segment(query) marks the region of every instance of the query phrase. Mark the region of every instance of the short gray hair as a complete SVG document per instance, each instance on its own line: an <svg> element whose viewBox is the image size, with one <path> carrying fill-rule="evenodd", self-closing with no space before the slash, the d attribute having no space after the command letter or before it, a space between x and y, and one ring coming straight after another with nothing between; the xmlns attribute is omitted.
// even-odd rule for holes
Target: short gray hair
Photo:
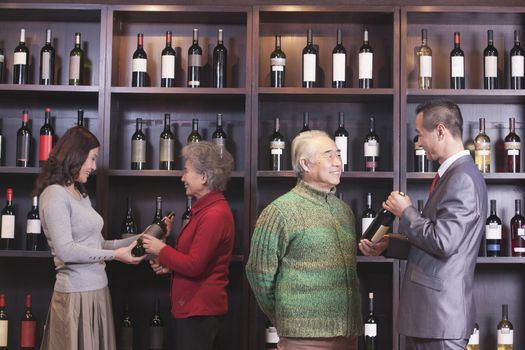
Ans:
<svg viewBox="0 0 525 350"><path fill-rule="evenodd" d="M187 160L191 161L194 170L198 173L207 175L207 184L209 189L213 191L224 191L234 166L234 160L231 154L224 148L222 151L222 159L221 156L221 149L214 143L207 141L201 141L194 143L190 143L182 149L182 156Z"/></svg>
<svg viewBox="0 0 525 350"><path fill-rule="evenodd" d="M316 148L314 146L314 140L321 138L327 138L331 139L329 135L325 132L320 130L303 131L297 135L292 142L291 149L292 165L294 172L298 178L303 178L303 169L301 166L300 162L302 159L306 159L312 162L316 152Z"/></svg>

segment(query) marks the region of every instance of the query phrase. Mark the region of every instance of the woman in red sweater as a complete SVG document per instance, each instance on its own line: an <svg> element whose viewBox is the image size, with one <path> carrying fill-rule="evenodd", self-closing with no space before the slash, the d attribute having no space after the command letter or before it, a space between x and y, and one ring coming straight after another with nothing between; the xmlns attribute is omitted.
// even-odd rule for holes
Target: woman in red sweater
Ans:
<svg viewBox="0 0 525 350"><path fill-rule="evenodd" d="M233 167L233 158L229 152L221 149L213 143L204 141L190 144L184 147L182 152L185 162L182 180L186 190L186 195L197 198L191 210L191 219L181 230L174 248L153 237L144 235L143 242L147 252L159 257L152 263L153 270L158 274L172 272L171 296L171 311L175 321L175 337L176 349L201 350L219 349L222 330L223 317L228 311L226 287L228 283L229 264L234 242L234 225L233 216L228 203L223 195Z"/></svg>

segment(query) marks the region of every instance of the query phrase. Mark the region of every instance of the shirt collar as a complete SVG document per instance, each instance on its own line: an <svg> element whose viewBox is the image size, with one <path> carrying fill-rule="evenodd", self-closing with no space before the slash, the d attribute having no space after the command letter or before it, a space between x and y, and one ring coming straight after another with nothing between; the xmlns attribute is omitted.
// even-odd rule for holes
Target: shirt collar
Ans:
<svg viewBox="0 0 525 350"><path fill-rule="evenodd" d="M470 152L467 150L463 150L451 156L444 161L440 166L438 170L439 177L443 177L443 176L446 171L455 161L464 156L470 156Z"/></svg>

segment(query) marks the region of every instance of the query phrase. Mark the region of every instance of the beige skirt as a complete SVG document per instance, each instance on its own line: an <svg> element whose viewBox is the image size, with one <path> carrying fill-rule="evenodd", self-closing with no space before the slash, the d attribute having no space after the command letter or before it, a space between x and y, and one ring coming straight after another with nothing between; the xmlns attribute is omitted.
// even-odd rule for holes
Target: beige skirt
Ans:
<svg viewBox="0 0 525 350"><path fill-rule="evenodd" d="M114 324L109 289L106 287L99 290L85 292L65 293L54 291L47 317L41 346L41 350L116 350L116 345Z"/></svg>

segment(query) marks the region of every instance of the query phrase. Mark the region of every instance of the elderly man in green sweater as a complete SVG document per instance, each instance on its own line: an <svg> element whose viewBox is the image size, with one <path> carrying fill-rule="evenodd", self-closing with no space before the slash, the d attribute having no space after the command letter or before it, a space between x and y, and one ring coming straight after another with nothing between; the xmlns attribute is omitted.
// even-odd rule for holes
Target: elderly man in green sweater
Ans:
<svg viewBox="0 0 525 350"><path fill-rule="evenodd" d="M299 180L293 189L275 200L264 209L259 217L252 237L250 254L246 269L248 280L262 310L276 327L280 338L279 349L288 350L325 349L357 349L356 340L358 335L362 334L362 325L358 279L356 271L356 245L355 218L349 206L335 196L335 186L339 184L342 170L340 151L333 140L324 132L315 130L300 133L292 142L292 166Z"/></svg>

